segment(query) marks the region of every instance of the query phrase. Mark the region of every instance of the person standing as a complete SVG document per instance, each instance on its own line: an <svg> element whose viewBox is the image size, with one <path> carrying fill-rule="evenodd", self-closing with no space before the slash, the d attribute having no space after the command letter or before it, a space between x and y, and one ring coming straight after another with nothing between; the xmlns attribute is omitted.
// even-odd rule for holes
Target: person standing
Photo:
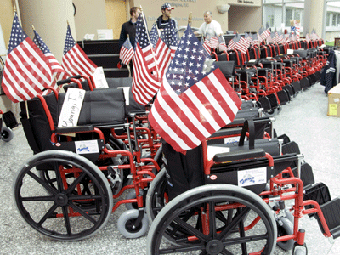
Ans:
<svg viewBox="0 0 340 255"><path fill-rule="evenodd" d="M131 17L129 21L125 22L122 26L119 42L119 48L120 50L123 44L126 40L127 39L127 35L129 35L129 39L134 49L135 45L135 39L136 23L140 13L140 8L136 7L132 7L130 10L130 15Z"/></svg>
<svg viewBox="0 0 340 255"><path fill-rule="evenodd" d="M224 33L223 32L221 26L217 21L212 19L212 12L208 11L207 10L204 14L204 21L205 21L200 27L198 31L195 31L195 35L201 35L204 39L206 38L210 38L216 36L218 37L223 36Z"/></svg>
<svg viewBox="0 0 340 255"><path fill-rule="evenodd" d="M164 3L161 7L161 9L162 15L158 17L156 21L157 27L157 28L161 30L165 29L169 24L169 26L172 25L177 31L177 24L175 20L171 19L171 12L174 7L173 7L168 3Z"/></svg>
<svg viewBox="0 0 340 255"><path fill-rule="evenodd" d="M132 7L130 10L130 20L124 23L122 26L121 32L119 40L119 51L121 50L122 46L129 36L129 39L134 50L135 46L135 39L136 23L138 18L141 11L140 8L136 7ZM131 75L133 72L133 68L132 61L130 61L129 65L130 69L129 71ZM118 68L121 68L122 64L122 60L120 59L117 65Z"/></svg>

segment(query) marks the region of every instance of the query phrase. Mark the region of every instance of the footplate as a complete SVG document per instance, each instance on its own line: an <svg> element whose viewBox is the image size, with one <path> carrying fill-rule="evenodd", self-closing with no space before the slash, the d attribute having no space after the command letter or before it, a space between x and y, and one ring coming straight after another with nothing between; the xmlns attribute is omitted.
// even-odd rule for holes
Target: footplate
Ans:
<svg viewBox="0 0 340 255"><path fill-rule="evenodd" d="M327 202L321 206L320 207L326 220L327 225L334 239L335 239L340 236L340 198L336 198L336 199ZM317 214L316 217L319 223L321 231L325 233L319 218Z"/></svg>

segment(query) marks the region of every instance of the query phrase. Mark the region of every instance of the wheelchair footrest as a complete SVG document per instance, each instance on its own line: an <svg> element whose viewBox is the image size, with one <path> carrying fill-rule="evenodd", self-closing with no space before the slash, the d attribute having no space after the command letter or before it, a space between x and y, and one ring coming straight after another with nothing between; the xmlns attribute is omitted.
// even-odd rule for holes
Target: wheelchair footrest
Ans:
<svg viewBox="0 0 340 255"><path fill-rule="evenodd" d="M304 201L308 200L312 200L318 202L319 205L321 206L326 203L330 201L331 201L331 196L328 187L323 183L318 183L316 184L311 184L304 187L304 195L303 199ZM312 214L309 214L310 217L318 215L315 213ZM304 208L308 209L313 207L312 206L307 206Z"/></svg>
<svg viewBox="0 0 340 255"><path fill-rule="evenodd" d="M327 225L334 239L335 239L340 236L340 198L336 198L335 200L329 201L321 206L320 206L324 216L326 220ZM324 231L319 219L319 218L316 214L316 217L320 225L321 230L324 234Z"/></svg>
<svg viewBox="0 0 340 255"><path fill-rule="evenodd" d="M301 169L301 174L300 178L303 182L304 187L308 185L314 184L314 176L312 167L307 163L306 162L302 164ZM291 170L296 178L298 176L297 171L297 167L296 167Z"/></svg>

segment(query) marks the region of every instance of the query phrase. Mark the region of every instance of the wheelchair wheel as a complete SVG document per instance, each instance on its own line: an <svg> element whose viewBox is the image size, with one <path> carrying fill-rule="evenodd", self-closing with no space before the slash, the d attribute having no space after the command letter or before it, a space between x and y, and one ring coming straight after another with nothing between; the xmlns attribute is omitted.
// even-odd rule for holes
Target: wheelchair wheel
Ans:
<svg viewBox="0 0 340 255"><path fill-rule="evenodd" d="M14 193L16 204L22 216L29 225L41 233L53 239L66 241L81 240L94 234L104 226L108 220L112 210L113 202L112 193L107 180L102 172L91 162L85 158L69 151L47 151L36 154L21 169L16 179L14 187Z"/></svg>
<svg viewBox="0 0 340 255"><path fill-rule="evenodd" d="M139 214L139 210L133 209L130 210L128 210L121 214L121 215L118 219L117 223L117 227L120 233L127 238L138 238L146 234L148 230L149 226L149 221L145 214L138 226L134 226L134 221L138 218Z"/></svg>
<svg viewBox="0 0 340 255"><path fill-rule="evenodd" d="M13 131L9 128L7 127L3 127L2 130L2 135L1 133L2 139L3 140L6 142L8 142L13 139L14 135Z"/></svg>
<svg viewBox="0 0 340 255"><path fill-rule="evenodd" d="M257 254L272 254L276 244L277 232L276 225L272 210L269 207L261 198L250 191L230 184L218 184L214 185L204 185L186 192L169 202L159 213L153 222L150 228L147 240L147 255L163 254L179 252L186 254L228 254L243 255L252 253ZM171 242L168 241L170 236Z"/></svg>
<svg viewBox="0 0 340 255"><path fill-rule="evenodd" d="M150 185L150 187L147 193L146 198L146 212L148 216L150 222L151 222L155 219L157 215L166 204L166 187L167 183L166 176L167 171L165 167L163 167L153 180Z"/></svg>

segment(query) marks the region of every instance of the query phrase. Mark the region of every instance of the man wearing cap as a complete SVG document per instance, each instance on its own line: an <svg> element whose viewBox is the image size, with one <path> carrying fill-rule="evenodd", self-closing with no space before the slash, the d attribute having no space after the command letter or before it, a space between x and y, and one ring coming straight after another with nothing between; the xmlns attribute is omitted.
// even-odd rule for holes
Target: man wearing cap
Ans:
<svg viewBox="0 0 340 255"><path fill-rule="evenodd" d="M171 13L172 9L174 9L169 3L165 3L161 6L161 10L162 14L156 21L157 27L159 29L163 29L169 25L171 22L173 26L173 27L177 29L177 25L175 20L171 19Z"/></svg>
<svg viewBox="0 0 340 255"><path fill-rule="evenodd" d="M224 33L223 32L221 26L216 20L212 20L212 12L208 11L207 10L204 14L204 21L205 21L201 26L198 31L195 31L195 34L198 35L202 35L202 37L206 38L210 38L215 36L220 37L218 36L223 36Z"/></svg>

